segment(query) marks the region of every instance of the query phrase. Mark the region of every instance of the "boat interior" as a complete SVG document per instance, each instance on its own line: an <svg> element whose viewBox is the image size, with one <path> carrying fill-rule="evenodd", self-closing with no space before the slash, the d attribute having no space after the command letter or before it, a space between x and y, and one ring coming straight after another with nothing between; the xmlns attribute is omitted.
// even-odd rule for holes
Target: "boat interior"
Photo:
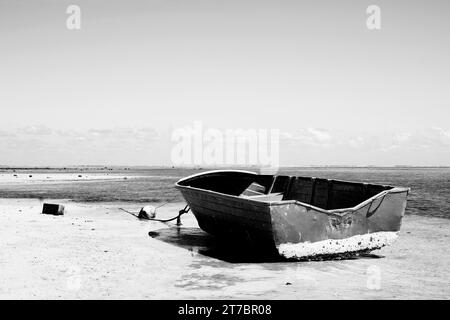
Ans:
<svg viewBox="0 0 450 320"><path fill-rule="evenodd" d="M188 179L180 180L179 185L192 187L255 200L256 201L282 201L295 200L327 210L339 209L353 207L364 201L385 190L393 189L389 186L364 183L360 183L309 177L301 177L281 175L257 175L249 173L237 171L231 171L229 172L223 172L209 173L192 177Z"/></svg>

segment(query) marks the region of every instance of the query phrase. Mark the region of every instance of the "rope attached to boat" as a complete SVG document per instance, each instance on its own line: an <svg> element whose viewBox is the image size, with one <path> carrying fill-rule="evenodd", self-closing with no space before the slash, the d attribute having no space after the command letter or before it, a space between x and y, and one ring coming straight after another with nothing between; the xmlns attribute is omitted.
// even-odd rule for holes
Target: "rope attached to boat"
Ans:
<svg viewBox="0 0 450 320"><path fill-rule="evenodd" d="M143 219L148 220L162 222L169 222L174 220L177 219L177 226L180 226L181 224L181 218L180 220L181 215L182 215L189 212L191 210L190 209L189 205L186 205L185 208L179 211L178 215L172 218L168 219L159 219L147 217L148 218L143 218L139 217L138 212L132 212L122 208L119 208L119 210L121 210L134 216L139 219ZM155 208L155 210L160 207L168 203L165 203Z"/></svg>
<svg viewBox="0 0 450 320"><path fill-rule="evenodd" d="M386 192L385 192L382 197L379 197L373 199L370 203L370 205L367 212L366 217L368 218L372 216L380 207L384 199L388 193ZM376 199L380 199L381 198L381 199L378 204L376 208L375 209L371 211L371 208Z"/></svg>

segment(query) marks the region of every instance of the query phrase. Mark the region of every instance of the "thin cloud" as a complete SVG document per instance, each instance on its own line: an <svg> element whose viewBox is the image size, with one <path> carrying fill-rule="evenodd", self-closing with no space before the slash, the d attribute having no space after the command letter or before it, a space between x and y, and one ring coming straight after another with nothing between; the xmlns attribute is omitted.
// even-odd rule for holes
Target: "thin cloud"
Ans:
<svg viewBox="0 0 450 320"><path fill-rule="evenodd" d="M17 130L17 134L20 135L42 136L48 136L53 134L53 130L48 127L44 125L39 125L35 126L28 126L20 128Z"/></svg>
<svg viewBox="0 0 450 320"><path fill-rule="evenodd" d="M0 138L9 138L14 137L17 135L13 132L12 132L4 130L0 130Z"/></svg>
<svg viewBox="0 0 450 320"><path fill-rule="evenodd" d="M155 154L161 155L159 162L163 162L163 155L170 152L155 151L161 147L157 145L162 139L160 134L152 128L116 128L81 130L65 129L52 130L44 126L32 126L10 130L1 130L0 135L0 164L15 165L19 164L32 165L59 165L89 163L120 164L150 164L155 165Z"/></svg>
<svg viewBox="0 0 450 320"><path fill-rule="evenodd" d="M150 127L135 128L131 127L95 129L86 130L62 129L52 130L43 125L9 130L5 129L0 130L0 164L15 165L19 160L30 165L97 163L110 164L142 164L165 165L169 164L171 147L169 135L166 131L158 131ZM328 130L321 128L308 127L290 131L280 131L280 163L297 164L302 161L310 164L323 163L334 164L338 163L367 164L396 164L427 165L431 164L450 165L450 130L440 127L411 131L385 132L378 134L363 132L355 130Z"/></svg>
<svg viewBox="0 0 450 320"><path fill-rule="evenodd" d="M392 141L387 145L382 148L381 147L381 151L386 152L394 150L410 150L435 151L443 151L450 146L450 130L446 130L442 128L438 127L432 127L432 128L420 130L413 132L404 132L398 133L393 135Z"/></svg>
<svg viewBox="0 0 450 320"><path fill-rule="evenodd" d="M333 139L333 138L330 132L324 129L318 128L303 128L299 129L292 133L288 132L282 132L281 135L282 138L288 141L296 144L300 144L315 147L325 147L329 146Z"/></svg>
<svg viewBox="0 0 450 320"><path fill-rule="evenodd" d="M366 146L366 139L360 136L352 138L350 138L347 142L348 146L352 147L350 148L358 149Z"/></svg>

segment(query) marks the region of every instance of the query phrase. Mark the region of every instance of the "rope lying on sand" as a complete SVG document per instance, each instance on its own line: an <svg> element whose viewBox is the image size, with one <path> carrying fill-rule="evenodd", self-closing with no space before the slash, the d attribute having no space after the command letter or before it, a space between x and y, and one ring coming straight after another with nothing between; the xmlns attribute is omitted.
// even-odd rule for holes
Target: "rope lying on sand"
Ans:
<svg viewBox="0 0 450 320"><path fill-rule="evenodd" d="M179 211L178 215L172 218L168 219L158 219L149 217L143 218L139 216L139 212L135 212L129 211L125 209L121 208L118 209L121 210L132 215L137 218L140 219L155 221L162 222L169 222L174 220L177 219L177 225L181 225L181 221L180 219L181 215L182 215L190 211L190 209L188 205L186 205L185 208ZM163 204L155 208L155 210L157 209L170 202L167 202ZM156 215L156 211L155 212Z"/></svg>

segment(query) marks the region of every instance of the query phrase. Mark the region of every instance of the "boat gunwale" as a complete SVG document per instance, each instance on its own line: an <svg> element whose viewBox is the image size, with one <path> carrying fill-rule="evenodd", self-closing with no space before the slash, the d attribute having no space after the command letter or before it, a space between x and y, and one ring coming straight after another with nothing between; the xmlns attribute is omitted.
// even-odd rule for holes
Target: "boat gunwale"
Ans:
<svg viewBox="0 0 450 320"><path fill-rule="evenodd" d="M264 201L260 201L254 200L250 198L244 198L237 196L227 194L214 191L210 190L204 189L188 186L184 186L176 184L175 187L181 189L185 189L198 191L203 193L212 194L223 197L231 198L240 201L248 202L253 204L256 203L261 205L262 206L269 206L271 202Z"/></svg>
<svg viewBox="0 0 450 320"><path fill-rule="evenodd" d="M390 187L391 189L382 191L356 205L351 207L328 210L296 200L266 201L260 201L249 198L244 198L215 191L195 187L180 185L179 183L199 176L217 173L225 173L230 172L245 173L255 175L259 175L256 173L251 171L239 170L213 170L199 173L180 179L175 183L175 187L179 189L185 189L199 191L207 194L211 194L234 199L241 201L261 204L268 207L295 204L327 214L333 214L341 217L345 215L356 211L372 203L377 199L384 197L388 194L405 193L409 193L411 188L401 187L396 187L388 185L378 184L371 184L376 186ZM332 179L320 178L326 180L331 181L361 184L370 184L367 183Z"/></svg>

